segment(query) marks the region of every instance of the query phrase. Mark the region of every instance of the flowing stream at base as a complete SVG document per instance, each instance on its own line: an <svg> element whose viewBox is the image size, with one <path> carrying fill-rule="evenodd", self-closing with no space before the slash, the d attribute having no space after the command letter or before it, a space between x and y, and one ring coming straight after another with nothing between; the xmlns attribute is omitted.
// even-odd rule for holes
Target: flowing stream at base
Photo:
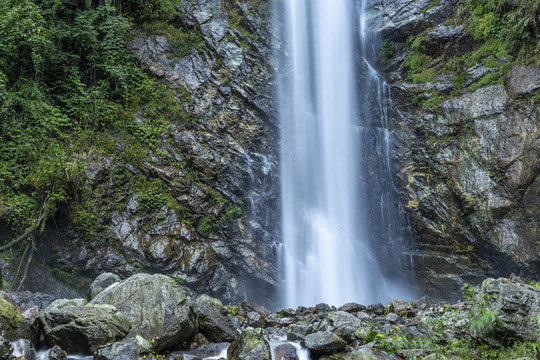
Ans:
<svg viewBox="0 0 540 360"><path fill-rule="evenodd" d="M397 197L392 194L389 152L391 137L384 100L385 86L368 62L376 47L373 40L366 33L366 22L369 3L364 0L290 0L276 4L275 14L283 26L281 40L285 43L279 51L278 90L280 105L281 133L281 161L282 239L280 272L283 284L282 305L290 307L311 305L322 302L338 305L348 302L369 303L407 297L406 286L400 286L381 270L380 260L399 262L402 238L407 238L408 223L400 212ZM386 250L375 251L377 242L390 243L379 247L385 249L395 246L390 255Z"/></svg>

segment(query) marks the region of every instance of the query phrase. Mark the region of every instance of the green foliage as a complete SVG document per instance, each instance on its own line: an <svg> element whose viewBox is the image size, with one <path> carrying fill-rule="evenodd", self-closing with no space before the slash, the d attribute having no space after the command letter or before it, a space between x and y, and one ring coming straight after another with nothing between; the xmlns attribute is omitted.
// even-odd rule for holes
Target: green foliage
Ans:
<svg viewBox="0 0 540 360"><path fill-rule="evenodd" d="M103 153L136 166L140 165L145 157L159 155L157 147L172 124L194 120L188 109L191 98L179 88L177 97L164 85L149 77L140 67L126 44L136 22L160 22L168 24L178 16L174 0L123 0L122 11L111 4L120 2L90 0L82 2L63 0L0 0L0 144L0 196L7 221L12 231L19 234L34 225L42 207L46 205L48 217L54 216L58 209L66 211L68 220L89 239L98 235L101 223L113 205L101 198L97 190L83 187L85 164L88 153ZM177 206L162 186L150 183L147 188L134 186L141 197L141 212L153 212L167 202ZM187 42L196 47L202 47L200 31L196 37L188 31ZM187 31L166 25L176 36ZM120 150L115 146L120 142L124 145Z"/></svg>
<svg viewBox="0 0 540 360"><path fill-rule="evenodd" d="M37 202L31 197L23 193L14 195L5 202L5 205L11 209L11 214L9 218L8 222L11 228L16 231L25 229L31 226L36 213L38 208Z"/></svg>
<svg viewBox="0 0 540 360"><path fill-rule="evenodd" d="M127 5L133 16L138 19L147 20L152 20L156 19L169 21L174 19L177 15L177 11L175 6L176 0L127 0Z"/></svg>
<svg viewBox="0 0 540 360"><path fill-rule="evenodd" d="M164 206L167 202L167 198L166 191L163 185L160 181L154 181L144 184L143 186L138 194L138 210L147 213L152 213L156 212Z"/></svg>
<svg viewBox="0 0 540 360"><path fill-rule="evenodd" d="M538 42L540 32L538 24L540 16L540 3L536 0L518 0L511 2L503 0L463 0L459 12L462 18L467 13L467 24L469 32L478 40L483 41L498 52L506 52L518 55L525 62L539 61L539 54L540 50Z"/></svg>
<svg viewBox="0 0 540 360"><path fill-rule="evenodd" d="M238 315L239 309L238 305L229 305L228 308L228 315L234 316Z"/></svg>
<svg viewBox="0 0 540 360"><path fill-rule="evenodd" d="M397 44L388 39L384 39L381 45L381 47L379 51L379 58L382 63L385 64L391 59L394 57L397 49Z"/></svg>
<svg viewBox="0 0 540 360"><path fill-rule="evenodd" d="M143 22L142 27L144 30L153 34L164 35L167 37L172 52L171 57L177 56L182 57L189 55L194 47L197 51L201 51L206 44L203 36L199 28L191 28L191 29L179 27L169 23L161 21Z"/></svg>
<svg viewBox="0 0 540 360"><path fill-rule="evenodd" d="M225 218L229 221L230 221L243 215L244 211L244 203L240 200L238 200L234 203L232 203L228 205L225 209Z"/></svg>
<svg viewBox="0 0 540 360"><path fill-rule="evenodd" d="M210 219L208 216L204 216L199 219L198 223L197 228L198 231L205 236L208 236L212 230L212 224Z"/></svg>

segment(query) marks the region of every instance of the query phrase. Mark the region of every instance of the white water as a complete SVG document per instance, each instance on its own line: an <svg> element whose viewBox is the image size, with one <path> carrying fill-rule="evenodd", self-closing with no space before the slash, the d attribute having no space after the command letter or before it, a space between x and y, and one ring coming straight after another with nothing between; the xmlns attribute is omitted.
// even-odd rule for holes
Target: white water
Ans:
<svg viewBox="0 0 540 360"><path fill-rule="evenodd" d="M374 225L368 220L370 210L383 214L389 205L384 202L385 194L381 195L373 209L368 209L372 181L366 181L373 174L365 173L367 154L359 154L366 146L361 142L369 121L368 106L360 106L367 94L357 94L355 55L356 23L359 29L360 52L366 54L372 45L366 36L365 0L287 0L278 11L284 22L286 50L280 61L279 93L281 126L281 169L282 223L281 274L284 287L282 301L284 306L312 305L321 302L337 305L352 301L368 304L373 302L390 300L390 291L398 288L388 284L380 270L372 250L374 231L368 229ZM376 134L374 143L388 147L388 129L380 141ZM370 86L361 86L364 90L381 91ZM384 218L374 226L385 227ZM371 69L366 81L372 81ZM375 179L384 183L388 179ZM374 161L385 162L385 158ZM360 19L353 18L359 13Z"/></svg>

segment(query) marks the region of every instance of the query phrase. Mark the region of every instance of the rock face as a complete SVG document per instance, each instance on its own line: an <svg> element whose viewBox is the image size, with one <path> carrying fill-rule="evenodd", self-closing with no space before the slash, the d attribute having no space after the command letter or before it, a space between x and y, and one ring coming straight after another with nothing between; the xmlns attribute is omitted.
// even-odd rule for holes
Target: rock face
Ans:
<svg viewBox="0 0 540 360"><path fill-rule="evenodd" d="M488 279L483 282L479 296L488 303L489 308L493 310L497 318L492 329L479 335L484 339L496 345L510 341L521 340L535 341L539 330L538 323L538 319L540 315L540 290L534 287L525 284L517 283L507 279L499 278L501 279Z"/></svg>
<svg viewBox="0 0 540 360"><path fill-rule="evenodd" d="M6 300L2 297L0 297L0 335L5 339L9 341L14 341L21 338L31 340L36 343L36 333L29 323L19 312L14 305Z"/></svg>
<svg viewBox="0 0 540 360"><path fill-rule="evenodd" d="M513 64L503 57L489 63L485 58L473 61L471 54L479 46L462 25L448 25L447 21L456 17L456 1L446 0L435 3L422 0L385 1L380 19L383 38L395 48L390 60L379 66L389 82L396 138L393 158L403 203L409 212L417 235L416 244L412 247L409 262L416 273L415 278L425 293L440 299L456 294L464 283L478 284L487 276L508 276L511 272L537 277L540 257L538 215L540 211L539 193L540 157L540 104L533 96L540 86L539 68L534 65ZM421 66L414 68L407 59L423 58ZM404 38L409 38L413 46L405 43ZM452 68L453 61L460 65Z"/></svg>
<svg viewBox="0 0 540 360"><path fill-rule="evenodd" d="M138 335L148 340L154 340L154 349L158 352L171 347L191 338L197 331L197 316L193 308L191 299L187 297L186 293L172 278L162 275L137 274L119 283L112 285L97 295L90 303L91 305L108 304L114 306L130 320L132 326L129 334L130 338Z"/></svg>
<svg viewBox="0 0 540 360"><path fill-rule="evenodd" d="M46 341L49 346L58 345L70 353L81 353L89 355L96 351L98 347L120 340L127 335L131 327L129 320L114 307L109 305L89 305L85 306L67 306L60 308L47 308L38 315L37 321Z"/></svg>
<svg viewBox="0 0 540 360"><path fill-rule="evenodd" d="M187 54L177 52L170 34L154 33L147 29L137 29L129 44L143 67L155 77L172 89L186 119L168 119L170 127L158 136L156 147L140 166L135 166L122 158L94 155L87 157L87 183L99 204L111 202L116 206L100 206L96 217L103 232L96 238L84 239L78 231L69 227L50 228L46 233L48 247L41 252L55 258L59 267L76 268L86 273L116 272L124 278L141 271L165 273L182 279L185 285L199 294L204 293L227 302L240 302L246 293L259 303L270 306L274 299L276 283L275 251L272 247L276 221L278 196L277 161L278 129L272 84L273 60L271 45L271 20L267 1L247 1L195 0L177 2L177 18L174 22L179 31L192 30L202 42L193 45ZM132 177L162 183L171 201L150 212L141 211L143 200L140 189L134 189ZM136 126L149 126L150 119L135 118ZM119 150L129 146L119 140L115 145Z"/></svg>
<svg viewBox="0 0 540 360"><path fill-rule="evenodd" d="M246 330L232 343L227 352L227 358L231 360L270 360L272 359L270 347L269 343L253 330Z"/></svg>

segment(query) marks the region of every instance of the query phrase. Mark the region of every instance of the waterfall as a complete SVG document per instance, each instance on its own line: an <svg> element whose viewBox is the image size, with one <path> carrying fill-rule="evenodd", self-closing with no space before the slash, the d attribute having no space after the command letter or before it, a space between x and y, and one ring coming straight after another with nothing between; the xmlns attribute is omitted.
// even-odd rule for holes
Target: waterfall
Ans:
<svg viewBox="0 0 540 360"><path fill-rule="evenodd" d="M390 284L390 277L382 273L374 249L379 233L373 230L378 226L390 228L374 215L374 209L384 217L389 213L399 213L399 209L388 208L396 202L388 202L387 183L391 182L391 174L385 170L383 179L372 179L371 167L365 163L380 162L383 169L389 169L388 127L381 127L379 123L387 121L387 114L370 114L373 96L361 91L384 92L384 85L373 87L373 81L380 81L379 77L364 71L370 59L365 55L358 62L358 47L364 55L369 54L373 45L366 35L366 3L349 0L290 0L279 3L277 11L282 26L281 40L284 44L279 57L278 83L281 129L281 152L280 165L282 220L282 239L280 271L283 284L282 303L286 306L311 305L321 302L338 305L351 301L365 303L390 300L393 293L402 298L395 284ZM385 108L381 96L374 96L382 112ZM363 70L364 76L359 79L358 70ZM373 203L373 193L378 195L377 202ZM372 188L377 182L384 185ZM374 117L380 121L376 125L373 121ZM377 145L370 150L370 143Z"/></svg>

